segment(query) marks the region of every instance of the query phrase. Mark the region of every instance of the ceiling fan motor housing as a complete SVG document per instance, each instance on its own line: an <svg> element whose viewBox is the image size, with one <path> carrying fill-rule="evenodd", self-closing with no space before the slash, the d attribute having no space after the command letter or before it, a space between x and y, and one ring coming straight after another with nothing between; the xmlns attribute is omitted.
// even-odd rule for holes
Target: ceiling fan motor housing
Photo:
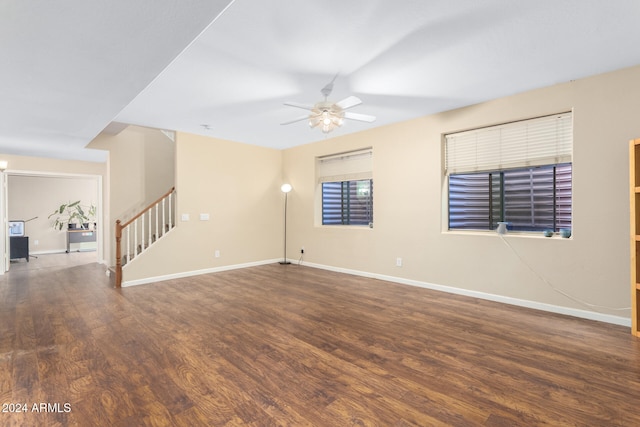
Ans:
<svg viewBox="0 0 640 427"><path fill-rule="evenodd" d="M328 133L337 128L343 125L345 119L369 122L375 121L375 116L345 111L363 103L357 96L350 96L338 102L332 102L328 101L328 97L332 91L333 87L332 81L321 90L325 99L311 106L303 104L290 102L284 104L286 105L307 110L311 113L307 115L282 123L284 125L306 120L311 128L319 127L324 133Z"/></svg>

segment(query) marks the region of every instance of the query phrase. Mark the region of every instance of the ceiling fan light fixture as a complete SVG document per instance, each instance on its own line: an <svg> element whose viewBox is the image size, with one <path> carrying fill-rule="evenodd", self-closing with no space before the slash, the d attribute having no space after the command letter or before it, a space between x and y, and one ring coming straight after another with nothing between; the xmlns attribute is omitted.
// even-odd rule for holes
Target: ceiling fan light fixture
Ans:
<svg viewBox="0 0 640 427"><path fill-rule="evenodd" d="M328 133L339 127L344 123L342 110L334 107L336 106L330 106L324 105L320 104L315 106L314 107L309 116L309 125L311 128L320 127L324 133Z"/></svg>

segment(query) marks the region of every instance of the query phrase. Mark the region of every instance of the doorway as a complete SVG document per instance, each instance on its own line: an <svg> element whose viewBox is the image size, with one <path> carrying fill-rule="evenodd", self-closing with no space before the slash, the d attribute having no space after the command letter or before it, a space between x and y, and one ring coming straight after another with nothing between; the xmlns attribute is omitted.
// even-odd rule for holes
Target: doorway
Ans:
<svg viewBox="0 0 640 427"><path fill-rule="evenodd" d="M22 258L11 259L14 255L10 255L12 242L8 232L5 242L5 271L9 271L12 265L22 262L26 263L35 262L46 264L53 259L52 255L67 254L74 252L87 252L81 256L67 257L66 263L76 259L82 262L103 262L102 179L100 175L93 175L7 171L5 178L6 182L4 199L6 208L4 212L7 225L13 220L23 227L23 246L28 244L28 254L18 253ZM83 235L81 245L68 244L70 233L65 222L54 228L55 218L52 214L60 209L62 205L72 204L77 202L83 212L95 211L95 221L89 224L89 228L75 234L74 237ZM7 226L4 230L11 230Z"/></svg>

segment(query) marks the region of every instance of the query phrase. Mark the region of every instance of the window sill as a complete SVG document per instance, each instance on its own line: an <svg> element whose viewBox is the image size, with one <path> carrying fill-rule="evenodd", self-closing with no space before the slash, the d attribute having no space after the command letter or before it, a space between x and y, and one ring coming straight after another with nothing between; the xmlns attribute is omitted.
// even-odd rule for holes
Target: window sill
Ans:
<svg viewBox="0 0 640 427"><path fill-rule="evenodd" d="M338 229L343 230L341 229L352 230L371 230L374 228L373 227L365 225L316 225L316 228L329 229Z"/></svg>
<svg viewBox="0 0 640 427"><path fill-rule="evenodd" d="M477 230L473 231L457 230L443 230L441 234L448 235L454 235L477 236L507 237L528 238L536 239L555 240L573 240L573 234L567 238L561 236L557 233L550 237L544 236L542 232L532 232L512 231L502 235L499 234L495 231L483 231Z"/></svg>

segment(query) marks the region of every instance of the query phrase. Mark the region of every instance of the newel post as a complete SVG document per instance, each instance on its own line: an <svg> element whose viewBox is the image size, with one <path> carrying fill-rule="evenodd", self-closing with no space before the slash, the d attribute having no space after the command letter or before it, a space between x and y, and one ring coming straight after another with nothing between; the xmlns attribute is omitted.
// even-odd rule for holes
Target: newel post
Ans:
<svg viewBox="0 0 640 427"><path fill-rule="evenodd" d="M115 227L116 252L115 281L115 287L120 289L122 281L122 259L121 248L122 226L120 220L117 220Z"/></svg>

